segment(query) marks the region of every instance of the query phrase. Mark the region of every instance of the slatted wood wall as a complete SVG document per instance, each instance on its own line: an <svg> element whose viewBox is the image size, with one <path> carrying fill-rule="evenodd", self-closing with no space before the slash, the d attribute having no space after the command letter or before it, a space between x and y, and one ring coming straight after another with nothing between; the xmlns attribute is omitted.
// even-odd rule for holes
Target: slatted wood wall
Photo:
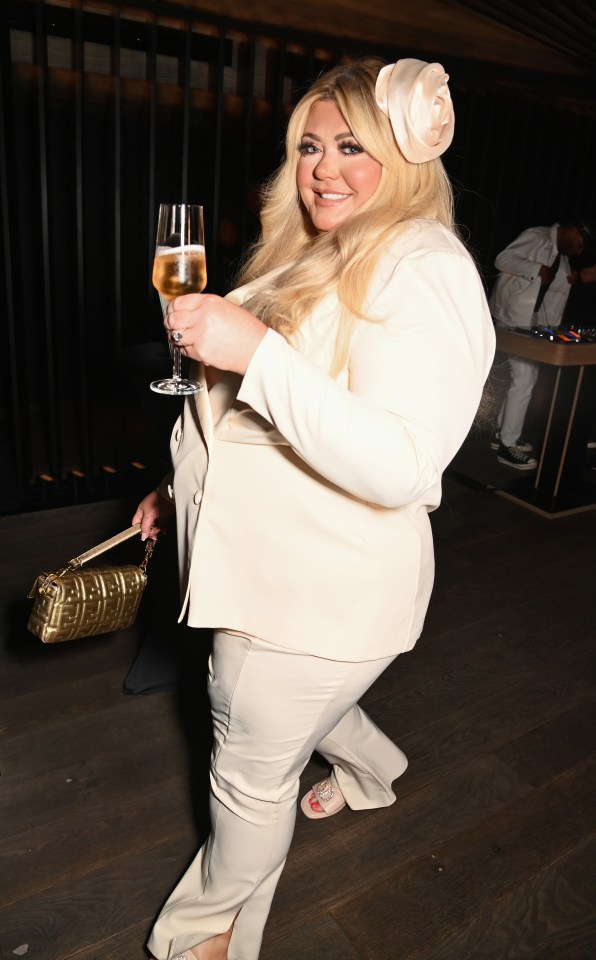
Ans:
<svg viewBox="0 0 596 960"><path fill-rule="evenodd" d="M293 104L315 76L344 57L369 53L395 60L402 52L379 44L376 49L314 36L286 37L277 29L203 16L194 6L142 0L114 4L104 0L5 0L0 11L0 196L2 215L0 295L5 334L1 362L0 449L4 456L0 511L7 512L120 494L146 467L159 471L177 401L148 395L154 365L163 373L168 366L157 298L150 281L158 202L188 199L205 205L210 291L228 290L239 255L258 227L258 185L279 164L285 123ZM490 284L493 254L523 228L596 207L594 118L539 93L521 96L513 86L487 82L487 75L463 61L448 64L457 114L456 139L445 161L458 191L458 220Z"/></svg>

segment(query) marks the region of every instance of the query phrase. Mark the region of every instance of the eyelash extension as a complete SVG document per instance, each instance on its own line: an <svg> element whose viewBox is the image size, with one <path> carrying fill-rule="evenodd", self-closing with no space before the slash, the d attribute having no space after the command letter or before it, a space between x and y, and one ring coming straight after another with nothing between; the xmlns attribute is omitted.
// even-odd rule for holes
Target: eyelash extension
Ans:
<svg viewBox="0 0 596 960"><path fill-rule="evenodd" d="M365 152L361 145L357 142L353 140L339 142L338 146L340 150L344 149L349 148L353 149L356 153L360 154Z"/></svg>
<svg viewBox="0 0 596 960"><path fill-rule="evenodd" d="M360 154L365 152L361 145L354 141L343 141L338 144L338 149L342 151L348 149L352 149L355 153L352 155ZM305 141L300 143L297 149L301 155L308 155L309 148L314 148L316 151L320 149L317 144L309 141Z"/></svg>

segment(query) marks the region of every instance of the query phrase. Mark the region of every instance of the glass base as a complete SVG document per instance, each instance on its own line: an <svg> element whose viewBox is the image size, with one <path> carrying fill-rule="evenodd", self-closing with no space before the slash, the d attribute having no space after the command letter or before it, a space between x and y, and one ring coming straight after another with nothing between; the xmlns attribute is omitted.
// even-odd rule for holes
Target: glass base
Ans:
<svg viewBox="0 0 596 960"><path fill-rule="evenodd" d="M199 383L182 378L177 379L170 378L151 382L150 386L151 390L157 393L174 396L182 396L194 394L203 390L203 386Z"/></svg>

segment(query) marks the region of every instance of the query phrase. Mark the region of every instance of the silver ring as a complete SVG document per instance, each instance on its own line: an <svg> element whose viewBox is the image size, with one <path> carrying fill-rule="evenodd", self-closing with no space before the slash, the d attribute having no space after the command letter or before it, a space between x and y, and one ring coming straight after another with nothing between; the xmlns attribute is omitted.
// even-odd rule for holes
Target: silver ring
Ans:
<svg viewBox="0 0 596 960"><path fill-rule="evenodd" d="M176 331L172 334L172 338L174 342L179 343L182 341L183 337L183 333L180 331Z"/></svg>

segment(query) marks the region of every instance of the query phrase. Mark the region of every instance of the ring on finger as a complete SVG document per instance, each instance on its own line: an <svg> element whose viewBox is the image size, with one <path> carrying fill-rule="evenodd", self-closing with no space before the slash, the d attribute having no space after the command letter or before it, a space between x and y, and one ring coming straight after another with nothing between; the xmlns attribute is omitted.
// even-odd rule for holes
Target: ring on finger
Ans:
<svg viewBox="0 0 596 960"><path fill-rule="evenodd" d="M175 331L172 335L172 340L177 343L180 344L183 338L183 332L181 331Z"/></svg>

